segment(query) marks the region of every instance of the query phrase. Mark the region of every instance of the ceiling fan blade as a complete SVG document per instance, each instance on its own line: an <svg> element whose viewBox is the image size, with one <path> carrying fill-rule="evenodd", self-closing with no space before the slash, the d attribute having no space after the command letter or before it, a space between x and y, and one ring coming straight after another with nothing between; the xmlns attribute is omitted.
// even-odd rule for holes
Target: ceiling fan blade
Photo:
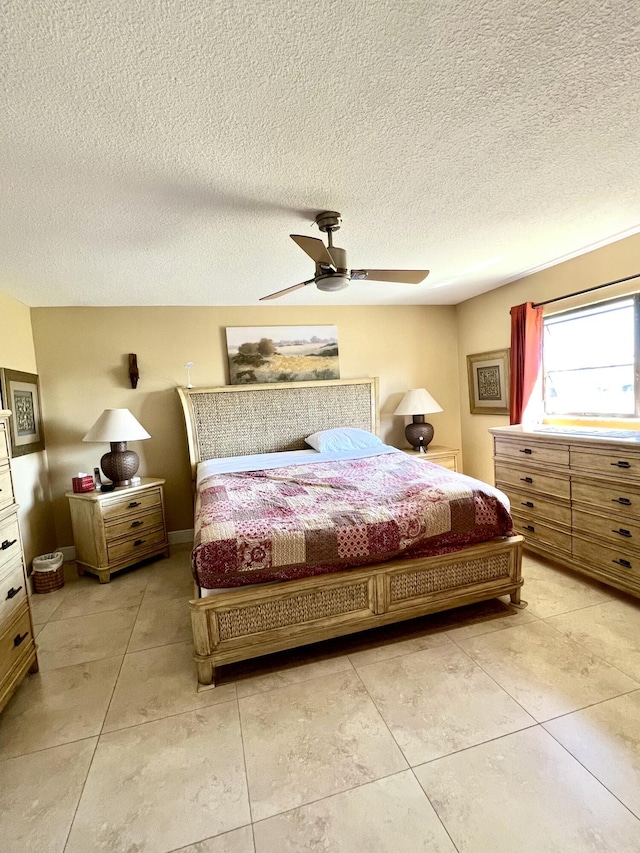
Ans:
<svg viewBox="0 0 640 853"><path fill-rule="evenodd" d="M321 239L305 236L292 234L291 237L294 241L301 248L318 264L329 265L335 267L336 265L329 251Z"/></svg>
<svg viewBox="0 0 640 853"><path fill-rule="evenodd" d="M315 278L313 278L308 280L289 287L260 298L259 301L263 301L275 299L280 297L288 293L293 292L315 282Z"/></svg>
<svg viewBox="0 0 640 853"><path fill-rule="evenodd" d="M416 284L422 282L429 274L430 270L384 270L367 269L363 270L351 270L351 280L366 280Z"/></svg>

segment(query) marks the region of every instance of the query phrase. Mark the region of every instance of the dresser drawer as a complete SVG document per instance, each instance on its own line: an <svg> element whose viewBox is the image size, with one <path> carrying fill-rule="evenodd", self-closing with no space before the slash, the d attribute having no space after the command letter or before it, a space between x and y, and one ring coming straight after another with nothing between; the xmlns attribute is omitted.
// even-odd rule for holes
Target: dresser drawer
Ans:
<svg viewBox="0 0 640 853"><path fill-rule="evenodd" d="M516 459L520 462L525 461L567 467L569 466L569 445L550 445L524 439L515 440L495 437L495 455Z"/></svg>
<svg viewBox="0 0 640 853"><path fill-rule="evenodd" d="M578 536L573 536L573 559L581 560L594 565L628 579L634 579L640 582L640 556L623 548L610 547L602 544L589 541Z"/></svg>
<svg viewBox="0 0 640 853"><path fill-rule="evenodd" d="M557 497L568 501L570 497L570 477L563 477L546 474L524 467L512 467L496 462L495 467L495 477L497 485L504 484L527 494L531 492L542 493L546 495Z"/></svg>
<svg viewBox="0 0 640 853"><path fill-rule="evenodd" d="M13 514L10 518L0 523L0 567L4 565L21 553L21 545L18 526L17 517Z"/></svg>
<svg viewBox="0 0 640 853"><path fill-rule="evenodd" d="M165 541L165 531L163 527L146 531L137 536L135 535L126 539L122 539L107 543L108 555L109 562L117 562L121 560L127 559L139 552L143 554L144 551Z"/></svg>
<svg viewBox="0 0 640 853"><path fill-rule="evenodd" d="M571 468L606 475L611 478L640 478L640 454L628 452L623 449L618 452L610 451L594 451L583 449L571 449L570 456Z"/></svg>
<svg viewBox="0 0 640 853"><path fill-rule="evenodd" d="M571 554L571 535L568 531L564 532L556 529L532 519L526 519L515 514L512 516L516 532L525 537L525 545L528 543L547 547L551 547L556 551L561 551L568 554Z"/></svg>
<svg viewBox="0 0 640 853"><path fill-rule="evenodd" d="M102 514L104 522L134 513L137 514L153 507L160 506L162 502L160 488L146 490L137 494L130 494L126 496L105 501L101 504Z"/></svg>
<svg viewBox="0 0 640 853"><path fill-rule="evenodd" d="M640 519L640 491L635 491L632 487L628 486L623 482L618 485L613 485L609 483L587 482L572 478L571 493L573 502L590 506L595 509L621 516Z"/></svg>
<svg viewBox="0 0 640 853"><path fill-rule="evenodd" d="M14 495L11 474L8 462L4 462L0 461L0 510L12 505L14 502Z"/></svg>
<svg viewBox="0 0 640 853"><path fill-rule="evenodd" d="M139 534L144 533L151 528L162 526L163 522L163 515L161 510L157 510L141 514L136 513L135 517L110 522L105 526L106 536L108 542L134 533Z"/></svg>
<svg viewBox="0 0 640 853"><path fill-rule="evenodd" d="M17 610L25 605L27 596L26 592L22 562L20 560L3 568L0 572L0 632Z"/></svg>
<svg viewBox="0 0 640 853"><path fill-rule="evenodd" d="M572 513L572 522L574 530L597 537L620 548L629 548L640 551L640 524L631 519L599 516L573 508Z"/></svg>
<svg viewBox="0 0 640 853"><path fill-rule="evenodd" d="M509 490L507 494L511 502L511 512L520 516L541 521L548 521L553 523L562 524L569 527L571 523L571 508L567 505L563 505L553 500L540 497L534 493L528 494L524 492Z"/></svg>
<svg viewBox="0 0 640 853"><path fill-rule="evenodd" d="M0 683L29 651L33 650L33 640L28 610L26 607L23 612L18 616L0 636Z"/></svg>

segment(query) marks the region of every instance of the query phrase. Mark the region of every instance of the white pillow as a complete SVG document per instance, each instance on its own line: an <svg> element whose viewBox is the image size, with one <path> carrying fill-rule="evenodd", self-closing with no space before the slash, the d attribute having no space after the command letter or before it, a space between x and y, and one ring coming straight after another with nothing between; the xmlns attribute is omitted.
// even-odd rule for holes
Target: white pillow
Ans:
<svg viewBox="0 0 640 853"><path fill-rule="evenodd" d="M368 431L357 428L335 428L316 432L305 439L306 443L319 452L335 452L369 448L384 444L378 437Z"/></svg>

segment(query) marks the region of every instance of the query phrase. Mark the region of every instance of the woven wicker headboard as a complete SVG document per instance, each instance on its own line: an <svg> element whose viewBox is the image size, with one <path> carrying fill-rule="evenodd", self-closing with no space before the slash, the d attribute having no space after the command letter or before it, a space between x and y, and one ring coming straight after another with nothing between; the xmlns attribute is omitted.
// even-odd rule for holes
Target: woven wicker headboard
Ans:
<svg viewBox="0 0 640 853"><path fill-rule="evenodd" d="M192 474L195 478L197 463L209 459L307 448L304 439L315 431L343 426L357 427L378 433L377 378L310 382L262 384L205 388L177 388L184 412Z"/></svg>

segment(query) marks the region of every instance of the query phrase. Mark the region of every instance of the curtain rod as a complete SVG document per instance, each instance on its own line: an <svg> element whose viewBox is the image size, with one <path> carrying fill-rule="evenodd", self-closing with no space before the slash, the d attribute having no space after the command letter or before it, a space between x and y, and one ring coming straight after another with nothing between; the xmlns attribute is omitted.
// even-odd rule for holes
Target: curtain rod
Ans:
<svg viewBox="0 0 640 853"><path fill-rule="evenodd" d="M589 288L562 296L536 303L533 303L533 307L537 307L542 306L566 299L594 291L617 284L625 282L640 277L640 273L637 273L624 278L602 284Z"/></svg>

